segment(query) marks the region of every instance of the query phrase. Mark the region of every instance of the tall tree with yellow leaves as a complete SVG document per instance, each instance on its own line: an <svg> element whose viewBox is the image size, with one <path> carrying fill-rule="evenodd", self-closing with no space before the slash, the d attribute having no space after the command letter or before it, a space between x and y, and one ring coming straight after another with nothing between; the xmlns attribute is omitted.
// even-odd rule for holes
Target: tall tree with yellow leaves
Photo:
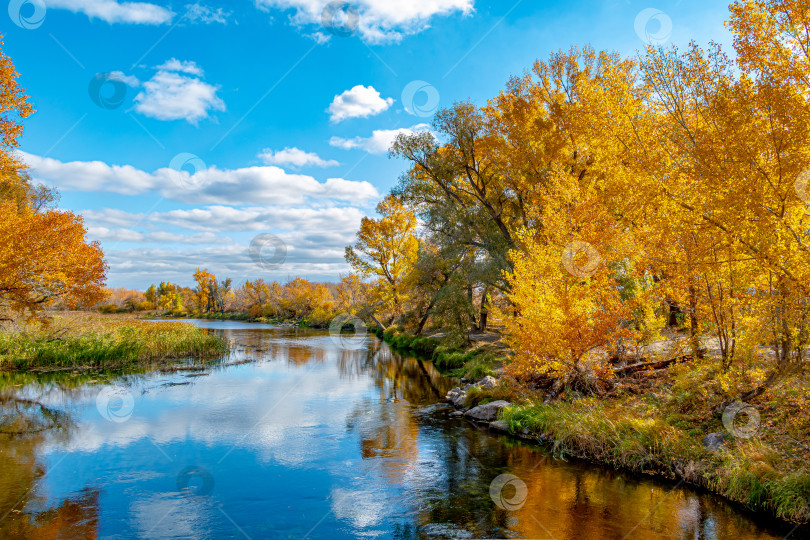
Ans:
<svg viewBox="0 0 810 540"><path fill-rule="evenodd" d="M364 217L357 235L358 239L354 246L347 246L345 254L346 260L355 270L364 275L377 277L377 285L382 297L382 306L389 322L393 321L402 311L402 306L408 295L402 284L416 259L418 248L418 241L415 235L417 221L414 213L404 206L397 197L389 195L378 204L377 212L382 216L378 219Z"/></svg>
<svg viewBox="0 0 810 540"><path fill-rule="evenodd" d="M101 249L97 242L88 243L85 238L86 231L81 218L70 212L55 210L48 208L55 199L54 191L31 185L23 170L23 166L13 154L22 131L22 120L33 113L33 108L16 81L17 74L10 58L0 52L0 247L0 319L9 319L11 312L32 316L57 300L70 307L97 303L105 297L104 285L106 269Z"/></svg>

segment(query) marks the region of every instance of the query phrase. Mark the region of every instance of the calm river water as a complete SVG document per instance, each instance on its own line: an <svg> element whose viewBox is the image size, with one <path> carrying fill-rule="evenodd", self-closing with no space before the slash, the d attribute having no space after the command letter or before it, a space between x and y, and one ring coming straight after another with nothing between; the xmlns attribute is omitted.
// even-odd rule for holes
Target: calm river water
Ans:
<svg viewBox="0 0 810 540"><path fill-rule="evenodd" d="M791 529L760 521L707 494L578 462L556 460L541 449L478 429L462 419L452 417L442 398L455 381L442 377L430 363L399 355L372 337L362 347L330 338L327 332L227 322L194 322L226 337L233 343L232 352L217 365L201 370L106 376L4 376L0 390L2 409L0 441L0 537L5 538L528 538L576 539L671 538L735 539L784 538Z"/></svg>

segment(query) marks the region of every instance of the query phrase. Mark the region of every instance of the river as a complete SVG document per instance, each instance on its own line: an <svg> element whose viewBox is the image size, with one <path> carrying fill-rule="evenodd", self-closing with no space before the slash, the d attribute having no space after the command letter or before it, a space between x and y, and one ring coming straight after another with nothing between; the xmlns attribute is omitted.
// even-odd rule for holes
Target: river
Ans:
<svg viewBox="0 0 810 540"><path fill-rule="evenodd" d="M519 538L587 539L660 538L743 539L784 537L791 528L759 519L708 494L575 461L558 460L541 448L486 431L452 415L442 397L457 381L441 376L430 363L397 354L377 339L332 338L324 331L227 322L190 321L223 335L232 342L231 352L214 365L201 369L110 375L92 374L4 375L2 379L2 432L0 436L0 537L5 538Z"/></svg>

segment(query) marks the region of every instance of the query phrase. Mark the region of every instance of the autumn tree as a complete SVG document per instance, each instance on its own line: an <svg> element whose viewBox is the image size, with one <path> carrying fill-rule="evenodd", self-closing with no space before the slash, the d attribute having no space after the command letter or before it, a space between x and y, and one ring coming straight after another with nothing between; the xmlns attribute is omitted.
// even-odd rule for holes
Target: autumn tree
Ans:
<svg viewBox="0 0 810 540"><path fill-rule="evenodd" d="M104 285L106 268L98 242L88 243L82 218L70 212L51 209L56 199L56 192L40 186L33 186L24 171L24 166L13 154L22 131L22 120L33 113L33 108L17 82L17 74L11 60L0 51L0 245L4 246L0 252L0 318L8 318L9 312L33 315L57 301L69 307L95 304L105 297Z"/></svg>
<svg viewBox="0 0 810 540"><path fill-rule="evenodd" d="M418 249L418 241L414 233L417 225L416 216L395 197L389 194L377 206L377 212L382 216L378 219L363 218L355 245L347 247L345 255L347 262L357 271L364 275L377 277L377 282L389 323L401 314L403 304L407 297L407 293L403 287L403 281L413 265Z"/></svg>
<svg viewBox="0 0 810 540"><path fill-rule="evenodd" d="M197 268L193 276L196 283L195 293L197 309L201 312L208 312L212 311L215 301L211 294L213 284L216 284L216 276L205 269Z"/></svg>
<svg viewBox="0 0 810 540"><path fill-rule="evenodd" d="M13 174L23 168L23 164L16 159L12 152L18 145L18 140L23 131L22 120L33 114L34 109L17 80L18 74L11 59L2 52L2 35L0 35L0 170L3 174L2 184L11 184L21 179L18 175Z"/></svg>
<svg viewBox="0 0 810 540"><path fill-rule="evenodd" d="M104 285L106 268L99 243L87 243L85 239L86 232L80 217L69 212L52 210L40 214L29 208L19 208L12 201L0 201L0 243L4 246L0 253L0 306L13 312L33 314L47 306L56 299L60 299L70 307L95 304L105 298Z"/></svg>

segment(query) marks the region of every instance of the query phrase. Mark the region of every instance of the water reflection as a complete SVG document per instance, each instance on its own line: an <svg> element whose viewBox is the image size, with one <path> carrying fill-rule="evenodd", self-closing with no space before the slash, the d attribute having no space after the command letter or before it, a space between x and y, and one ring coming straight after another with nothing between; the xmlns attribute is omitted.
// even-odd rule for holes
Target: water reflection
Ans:
<svg viewBox="0 0 810 540"><path fill-rule="evenodd" d="M343 350L324 332L229 323L204 323L231 340L234 350L217 365L207 368L125 375L87 375L8 376L0 379L0 517L0 536L15 538L82 537L195 538L247 537L374 538L511 537L546 538L767 538L779 535L712 497L578 463L565 463L509 438L492 436L451 415L441 398L455 382L442 377L431 364L397 354L375 339L364 350ZM490 482L504 472L518 477L527 487L525 504L511 512L498 507L490 496ZM120 422L110 421L97 409L97 395L113 383L132 396L131 416ZM187 471L202 471L211 478L208 487L189 485Z"/></svg>

